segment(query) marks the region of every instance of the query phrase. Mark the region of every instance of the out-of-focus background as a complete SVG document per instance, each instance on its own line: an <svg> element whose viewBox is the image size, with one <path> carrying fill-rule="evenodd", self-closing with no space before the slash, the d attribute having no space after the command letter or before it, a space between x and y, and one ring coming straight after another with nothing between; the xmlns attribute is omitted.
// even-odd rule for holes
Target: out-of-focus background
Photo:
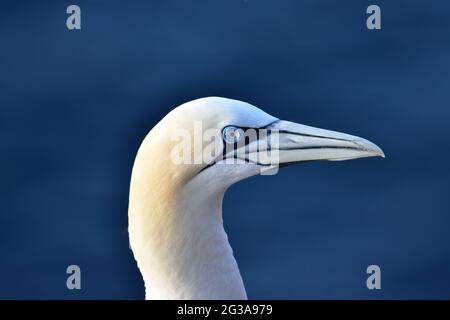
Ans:
<svg viewBox="0 0 450 320"><path fill-rule="evenodd" d="M284 168L275 176L258 176L235 185L227 193L224 204L224 222L250 298L309 299L450 298L450 40L450 4L447 0L425 1L376 1L288 0L105 1L16 1L0 3L0 231L0 298L113 299L143 299L144 286L128 245L127 218L129 178L135 154L145 134L173 107L198 97L216 95L250 102L279 118L366 137L381 146L388 157L345 162L311 163ZM381 6L382 31L369 31L366 27L366 7L372 3ZM82 289L70 291L66 288L66 266L77 263L82 269ZM81 6L81 31L69 31L66 27L66 7L72 3ZM366 267L372 264L381 266L381 290L366 289Z"/></svg>

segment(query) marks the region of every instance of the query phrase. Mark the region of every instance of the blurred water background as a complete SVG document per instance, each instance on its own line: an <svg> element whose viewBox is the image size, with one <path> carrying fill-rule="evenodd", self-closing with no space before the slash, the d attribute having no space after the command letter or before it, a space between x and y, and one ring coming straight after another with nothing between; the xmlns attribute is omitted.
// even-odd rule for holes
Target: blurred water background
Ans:
<svg viewBox="0 0 450 320"><path fill-rule="evenodd" d="M364 1L298 0L99 1L76 1L82 11L82 31L68 31L66 23L68 1L18 1L0 3L0 202L0 298L113 299L143 299L144 286L128 245L127 216L129 177L136 152L143 137L170 109L184 102L204 96L223 96L249 102L279 118L362 136L380 145L388 157L345 162L318 162L284 168L277 176L258 176L231 187L224 200L224 221L250 298L331 299L450 298L450 18L450 1L376 1L382 12L382 31L369 31L366 27L366 7L372 3ZM82 268L82 290L67 291L65 269L71 263ZM366 268L375 263L382 269L382 289L370 291L366 288Z"/></svg>

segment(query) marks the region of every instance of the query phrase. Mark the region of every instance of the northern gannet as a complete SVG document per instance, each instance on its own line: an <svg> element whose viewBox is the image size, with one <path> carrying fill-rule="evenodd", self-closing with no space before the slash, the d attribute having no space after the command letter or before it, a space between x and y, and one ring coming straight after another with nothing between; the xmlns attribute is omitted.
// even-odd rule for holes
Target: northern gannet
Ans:
<svg viewBox="0 0 450 320"><path fill-rule="evenodd" d="M223 225L222 216L222 201L225 192L229 186L245 178L259 174L264 170L299 162L317 160L343 160L384 155L380 148L367 140L351 135L316 128L278 119L245 102L217 97L209 97L190 101L172 110L146 136L139 149L134 164L131 177L129 201L129 231L130 245L145 283L146 299L247 299L246 291ZM256 141L241 144L240 150L247 148L236 157L236 150L233 163L225 163L226 146L239 144L248 128L266 130L267 135L258 135ZM220 151L207 162L203 161L204 151L212 140L195 141L195 135L203 137L208 130L219 133L213 145ZM176 161L180 139L183 134L191 135L183 147L187 146L189 154L183 159L188 161ZM263 150L270 150L277 154L275 161L262 157ZM262 141L266 147L257 146Z"/></svg>

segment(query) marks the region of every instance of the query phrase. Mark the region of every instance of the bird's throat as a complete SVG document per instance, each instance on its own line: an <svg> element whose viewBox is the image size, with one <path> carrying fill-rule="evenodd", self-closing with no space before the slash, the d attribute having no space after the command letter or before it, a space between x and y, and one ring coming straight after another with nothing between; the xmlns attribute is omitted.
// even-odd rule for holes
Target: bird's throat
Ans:
<svg viewBox="0 0 450 320"><path fill-rule="evenodd" d="M188 189L180 193L175 201L168 203L155 205L147 201L149 207L141 206L137 209L145 212L132 212L130 206L130 237L132 248L145 282L147 299L247 299L242 279L222 222L222 202L223 194L209 195L193 193ZM135 217L142 217L139 222Z"/></svg>

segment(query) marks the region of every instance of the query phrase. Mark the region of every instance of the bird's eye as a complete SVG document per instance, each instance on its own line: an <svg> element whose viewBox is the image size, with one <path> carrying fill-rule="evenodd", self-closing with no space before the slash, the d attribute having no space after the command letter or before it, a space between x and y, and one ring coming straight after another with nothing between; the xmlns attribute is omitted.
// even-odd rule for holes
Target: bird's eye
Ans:
<svg viewBox="0 0 450 320"><path fill-rule="evenodd" d="M233 126L226 126L222 131L222 136L224 141L228 144L232 144L238 142L244 134L243 130L240 128Z"/></svg>

